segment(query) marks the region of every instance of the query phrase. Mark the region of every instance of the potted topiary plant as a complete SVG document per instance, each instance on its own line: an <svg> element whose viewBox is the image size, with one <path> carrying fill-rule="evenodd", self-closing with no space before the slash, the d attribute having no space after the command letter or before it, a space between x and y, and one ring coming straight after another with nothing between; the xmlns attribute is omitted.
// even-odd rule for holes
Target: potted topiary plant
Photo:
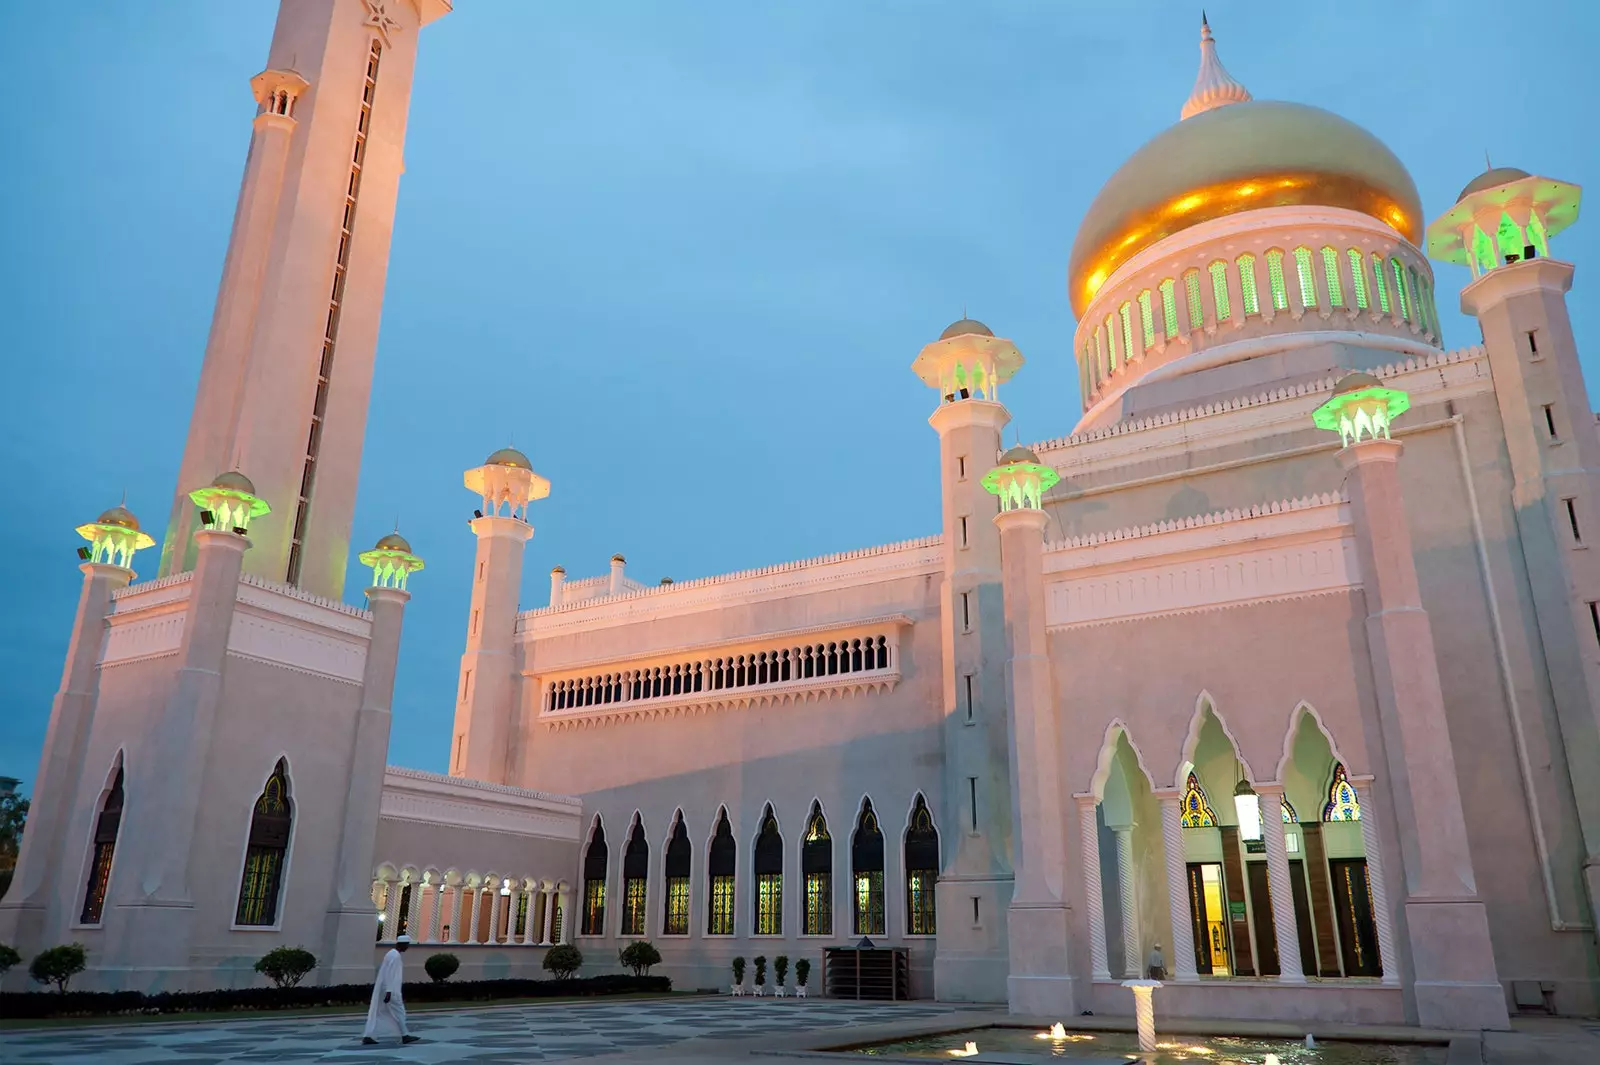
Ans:
<svg viewBox="0 0 1600 1065"><path fill-rule="evenodd" d="M424 964L425 973L435 982L444 982L458 970L460 966L459 958L452 953L437 953L427 958Z"/></svg>
<svg viewBox="0 0 1600 1065"><path fill-rule="evenodd" d="M764 993L766 978L767 958L762 955L754 957L755 973L754 981L755 985L755 995L760 998Z"/></svg>
<svg viewBox="0 0 1600 1065"><path fill-rule="evenodd" d="M733 959L731 964L733 979L731 994L735 996L742 996L744 992L743 988L746 966L745 957L739 956Z"/></svg>
<svg viewBox="0 0 1600 1065"><path fill-rule="evenodd" d="M796 997L807 997L807 985L811 964L807 958L801 958L795 962L796 992Z"/></svg>
<svg viewBox="0 0 1600 1065"><path fill-rule="evenodd" d="M789 966L789 959L787 955L779 955L774 960L775 988L774 994L778 997L783 997L785 993L785 983Z"/></svg>

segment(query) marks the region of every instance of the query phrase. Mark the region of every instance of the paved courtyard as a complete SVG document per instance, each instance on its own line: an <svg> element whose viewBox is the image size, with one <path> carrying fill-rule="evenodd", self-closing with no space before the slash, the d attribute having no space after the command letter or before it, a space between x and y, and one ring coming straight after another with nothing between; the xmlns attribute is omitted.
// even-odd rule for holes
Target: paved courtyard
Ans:
<svg viewBox="0 0 1600 1065"><path fill-rule="evenodd" d="M950 1013L951 1006L931 1003L861 1003L816 999L696 998L672 1000L637 1000L606 1003L538 1004L412 1013L411 1030L423 1040L403 1048L392 1042L372 1048L359 1044L364 1016L253 1018L202 1023L155 1023L123 1026L0 1031L0 1060L9 1065L198 1065L253 1062L298 1063L447 1063L466 1065L509 1065L621 1055L614 1060L658 1060L674 1053L672 1045L696 1039L700 1056L717 1056L719 1044L742 1055L752 1043L831 1028L923 1021Z"/></svg>

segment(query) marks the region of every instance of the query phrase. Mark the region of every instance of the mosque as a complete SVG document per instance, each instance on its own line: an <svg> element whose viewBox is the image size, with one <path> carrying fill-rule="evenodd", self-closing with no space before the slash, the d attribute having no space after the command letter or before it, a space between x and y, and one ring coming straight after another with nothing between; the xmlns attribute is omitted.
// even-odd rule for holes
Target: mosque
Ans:
<svg viewBox="0 0 1600 1065"><path fill-rule="evenodd" d="M1059 1017L1128 1010L1122 982L1164 951L1164 1014L1504 1028L1512 1011L1594 1014L1600 999L1600 503L1600 430L1588 399L1565 301L1575 271L1551 247L1579 212L1579 187L1509 167L1478 174L1431 224L1402 161L1361 127L1313 105L1257 100L1226 71L1204 26L1198 76L1178 119L1109 175L1077 234L1068 266L1083 414L1069 434L1002 452L1003 387L1028 370L1017 346L977 320L958 320L916 352L910 368L927 388L942 488L942 526L924 538L679 583L640 584L620 555L580 576L553 571L547 605L519 603L524 548L548 485L525 454L505 448L466 472L477 546L473 572L422 576L472 582L446 776L386 765L391 698L409 582L424 562L394 533L364 552L365 606L344 604L355 496L418 36L449 0L284 0L265 69L251 80L259 110L156 577L134 583L133 559L155 540L120 506L77 528L84 579L13 888L0 906L0 939L24 952L75 939L91 950L84 987L153 989L249 985L255 958L285 942L314 950L323 982L369 980L382 945L401 933L461 955L465 976L535 975L550 944L573 941L600 971L628 940L652 939L678 987L726 987L733 956L809 957L862 940L905 951L913 995ZM1481 324L1482 343L1444 346L1429 258L1471 268L1460 306Z"/></svg>

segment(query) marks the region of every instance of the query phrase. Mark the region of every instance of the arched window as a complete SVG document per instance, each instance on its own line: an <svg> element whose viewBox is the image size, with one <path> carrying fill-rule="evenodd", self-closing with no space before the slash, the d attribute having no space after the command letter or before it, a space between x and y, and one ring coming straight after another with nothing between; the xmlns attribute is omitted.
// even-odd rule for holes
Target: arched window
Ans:
<svg viewBox="0 0 1600 1065"><path fill-rule="evenodd" d="M1087 402L1088 398L1093 390L1090 347L1086 342L1080 357L1080 388L1083 398Z"/></svg>
<svg viewBox="0 0 1600 1065"><path fill-rule="evenodd" d="M1284 796L1281 800L1281 815L1283 824L1293 824L1299 822L1298 815L1294 808L1287 798Z"/></svg>
<svg viewBox="0 0 1600 1065"><path fill-rule="evenodd" d="M708 935L734 935L735 876L736 872L736 845L727 816L726 807L720 809L709 851L708 862L710 905Z"/></svg>
<svg viewBox="0 0 1600 1065"><path fill-rule="evenodd" d="M1348 780L1346 770L1342 763L1335 763L1328 794L1329 798L1323 809L1322 820L1326 822L1344 821L1349 822L1358 821L1362 818L1360 804L1355 790Z"/></svg>
<svg viewBox="0 0 1600 1065"><path fill-rule="evenodd" d="M645 935L649 854L649 847L642 824L642 819L637 813L625 848L623 860L623 881L624 891L621 935Z"/></svg>
<svg viewBox="0 0 1600 1065"><path fill-rule="evenodd" d="M1376 252L1371 255L1374 274L1374 288L1377 298L1379 307L1382 313L1389 314L1391 309L1386 278L1386 262L1382 254Z"/></svg>
<svg viewBox="0 0 1600 1065"><path fill-rule="evenodd" d="M1249 253L1244 253L1237 257L1236 264L1239 273L1241 290L1242 313L1247 316L1260 313L1255 271L1255 256Z"/></svg>
<svg viewBox="0 0 1600 1065"><path fill-rule="evenodd" d="M803 933L807 935L832 935L832 886L831 881L832 843L820 804L815 800L807 823L801 855L805 889L805 917Z"/></svg>
<svg viewBox="0 0 1600 1065"><path fill-rule="evenodd" d="M1150 290L1146 289L1139 294L1138 300L1144 347L1149 348L1155 344L1155 333L1151 294Z"/></svg>
<svg viewBox="0 0 1600 1065"><path fill-rule="evenodd" d="M1360 249L1350 248L1346 252L1352 276L1352 292L1357 308L1366 310L1369 306L1369 301L1366 282L1365 257Z"/></svg>
<svg viewBox="0 0 1600 1065"><path fill-rule="evenodd" d="M1191 771L1188 775L1184 794L1181 821L1182 827L1188 828L1216 826L1217 822L1215 814L1201 785L1196 774Z"/></svg>
<svg viewBox="0 0 1600 1065"><path fill-rule="evenodd" d="M1344 300L1339 272L1338 253L1330 246L1324 246L1321 250L1321 254L1331 307L1344 307Z"/></svg>
<svg viewBox="0 0 1600 1065"><path fill-rule="evenodd" d="M1226 277L1227 263L1221 259L1211 262L1208 268L1211 279L1217 322L1227 321L1231 316L1231 304Z"/></svg>
<svg viewBox="0 0 1600 1065"><path fill-rule="evenodd" d="M1188 323L1191 330L1200 329L1204 324L1204 312L1201 300L1200 275L1199 270L1191 268L1183 276L1188 314Z"/></svg>
<svg viewBox="0 0 1600 1065"><path fill-rule="evenodd" d="M1503 213L1497 232L1497 242L1502 261L1510 261L1509 256L1521 257L1525 245L1521 229L1510 216L1509 213Z"/></svg>
<svg viewBox="0 0 1600 1065"><path fill-rule="evenodd" d="M1178 335L1178 321L1175 294L1175 283L1173 279L1169 278L1162 281L1158 287L1162 302L1166 338L1173 339Z"/></svg>
<svg viewBox="0 0 1600 1065"><path fill-rule="evenodd" d="M93 841L93 853L79 922L86 925L100 924L109 882L109 878L124 802L124 772L119 760L111 786L97 819Z"/></svg>
<svg viewBox="0 0 1600 1065"><path fill-rule="evenodd" d="M1301 307L1308 310L1318 309L1319 303L1315 288L1312 253L1310 249L1302 246L1294 250Z"/></svg>
<svg viewBox="0 0 1600 1065"><path fill-rule="evenodd" d="M923 794L916 796L904 844L907 900L907 933L913 935L934 935L936 931L935 906L935 890L940 862L939 853L939 838Z"/></svg>
<svg viewBox="0 0 1600 1065"><path fill-rule="evenodd" d="M1287 298L1283 264L1284 252L1278 249L1271 249L1266 254L1272 305L1276 311L1287 310Z"/></svg>
<svg viewBox="0 0 1600 1065"><path fill-rule="evenodd" d="M769 803L765 809L754 848L753 863L755 878L755 935L782 935L782 896L783 846L781 834L772 807Z"/></svg>
<svg viewBox="0 0 1600 1065"><path fill-rule="evenodd" d="M672 830L665 852L664 869L665 890L664 935L689 935L689 930L692 848L680 809L676 814Z"/></svg>
<svg viewBox="0 0 1600 1065"><path fill-rule="evenodd" d="M1117 365L1115 352L1112 347L1112 337L1109 331L1110 321L1109 315L1099 326L1097 332L1099 350L1102 354L1102 362L1103 376L1108 377L1114 373Z"/></svg>
<svg viewBox="0 0 1600 1065"><path fill-rule="evenodd" d="M241 926L270 926L276 924L282 877L292 823L292 807L285 759L280 759L255 804L249 832L244 872L241 883L235 923Z"/></svg>
<svg viewBox="0 0 1600 1065"><path fill-rule="evenodd" d="M589 844L585 853L583 875L583 904L580 934L589 935L602 935L604 930L608 852L602 821L597 814Z"/></svg>
<svg viewBox="0 0 1600 1065"><path fill-rule="evenodd" d="M1412 296L1415 321L1426 332L1435 332L1429 317L1424 285L1415 266L1408 269L1409 290Z"/></svg>
<svg viewBox="0 0 1600 1065"><path fill-rule="evenodd" d="M1132 315L1131 304L1125 300L1120 306L1119 311L1124 362L1128 359L1134 343L1135 334L1132 322Z"/></svg>
<svg viewBox="0 0 1600 1065"><path fill-rule="evenodd" d="M864 799L852 841L852 871L854 883L854 935L884 935L884 840L871 802L869 798Z"/></svg>
<svg viewBox="0 0 1600 1065"><path fill-rule="evenodd" d="M1412 317L1412 311L1406 290L1404 268L1399 259L1392 257L1390 263L1394 286L1394 298L1400 309L1400 313L1403 320L1410 321Z"/></svg>

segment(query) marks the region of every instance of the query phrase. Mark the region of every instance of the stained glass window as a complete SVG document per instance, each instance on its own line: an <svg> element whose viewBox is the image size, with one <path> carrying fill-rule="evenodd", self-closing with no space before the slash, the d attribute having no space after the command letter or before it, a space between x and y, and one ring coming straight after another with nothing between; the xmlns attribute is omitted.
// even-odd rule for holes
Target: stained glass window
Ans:
<svg viewBox="0 0 1600 1065"><path fill-rule="evenodd" d="M884 935L884 840L869 798L864 800L852 841L852 870L854 886L854 920L853 935Z"/></svg>
<svg viewBox="0 0 1600 1065"><path fill-rule="evenodd" d="M1366 281L1365 264L1365 257L1359 249L1352 248L1346 250L1352 274L1352 288L1357 307L1361 309L1367 309L1369 304Z"/></svg>
<svg viewBox="0 0 1600 1065"><path fill-rule="evenodd" d="M1321 256L1323 261L1325 277L1329 294L1330 306L1335 307L1345 306L1339 269L1338 253L1330 246L1324 246L1321 250Z"/></svg>
<svg viewBox="0 0 1600 1065"><path fill-rule="evenodd" d="M1181 818L1182 827L1188 828L1201 827L1214 827L1217 823L1216 817L1196 774L1191 771L1188 775L1183 800L1183 810Z"/></svg>
<svg viewBox="0 0 1600 1065"><path fill-rule="evenodd" d="M935 885L938 879L939 859L939 838L924 797L919 793L916 797L904 844L907 892L908 935L934 935L936 931L935 914Z"/></svg>
<svg viewBox="0 0 1600 1065"><path fill-rule="evenodd" d="M1128 360L1133 344L1135 335L1132 323L1130 302L1124 301L1120 306L1119 311L1124 360Z"/></svg>
<svg viewBox="0 0 1600 1065"><path fill-rule="evenodd" d="M649 849L640 817L636 817L624 850L623 863L624 891L621 935L645 935Z"/></svg>
<svg viewBox="0 0 1600 1065"><path fill-rule="evenodd" d="M1386 264L1383 256L1379 253L1373 253L1372 258L1374 273L1374 287L1381 312L1385 314L1390 313L1391 308L1385 274Z"/></svg>
<svg viewBox="0 0 1600 1065"><path fill-rule="evenodd" d="M93 841L94 849L79 923L95 926L101 922L115 846L120 827L120 820L124 804L123 769L119 764L112 785L97 819Z"/></svg>
<svg viewBox="0 0 1600 1065"><path fill-rule="evenodd" d="M1281 811L1283 823L1288 824L1298 823L1299 819L1297 813L1292 805L1285 796L1281 801Z"/></svg>
<svg viewBox="0 0 1600 1065"><path fill-rule="evenodd" d="M1260 313L1255 273L1255 257L1248 252L1237 257L1236 264L1240 276L1242 312L1246 316Z"/></svg>
<svg viewBox="0 0 1600 1065"><path fill-rule="evenodd" d="M1229 319L1231 315L1231 304L1228 289L1226 274L1227 264L1220 259L1211 263L1208 268L1211 278L1217 321L1221 322Z"/></svg>
<svg viewBox="0 0 1600 1065"><path fill-rule="evenodd" d="M604 930L605 905L608 853L602 820L597 815L591 839L585 852L583 897L584 903L579 932L585 935L602 935Z"/></svg>
<svg viewBox="0 0 1600 1065"><path fill-rule="evenodd" d="M1200 276L1199 270L1191 269L1184 274L1185 291L1188 314L1189 329L1193 330L1201 328L1204 323L1204 313L1201 301Z"/></svg>
<svg viewBox="0 0 1600 1065"><path fill-rule="evenodd" d="M286 761L280 759L254 806L235 922L242 926L270 926L276 923L282 875L292 823L292 805L289 795Z"/></svg>
<svg viewBox="0 0 1600 1065"><path fill-rule="evenodd" d="M807 825L801 854L802 870L805 880L805 915L803 932L807 935L832 935L832 887L831 883L832 843L824 816L819 803L814 802Z"/></svg>
<svg viewBox="0 0 1600 1065"><path fill-rule="evenodd" d="M1287 310L1286 285L1283 270L1284 253L1278 249L1271 249L1266 254L1272 303L1275 310Z"/></svg>
<svg viewBox="0 0 1600 1065"><path fill-rule="evenodd" d="M1138 299L1140 311L1140 317L1145 347L1149 349L1155 342L1155 331L1152 306L1151 292L1147 289L1140 293Z"/></svg>
<svg viewBox="0 0 1600 1065"><path fill-rule="evenodd" d="M782 935L782 890L783 842L772 807L769 803L765 808L760 830L754 847L753 868L756 883L755 902L755 935Z"/></svg>
<svg viewBox="0 0 1600 1065"><path fill-rule="evenodd" d="M1178 322L1175 295L1175 281L1169 278L1162 281L1158 287L1162 301L1164 318L1165 332L1168 339L1175 338L1178 334Z"/></svg>
<svg viewBox="0 0 1600 1065"><path fill-rule="evenodd" d="M1355 790L1348 780L1346 770L1342 763L1335 763L1332 780L1329 789L1329 799L1324 807L1322 819L1327 822L1342 821L1359 821L1361 817L1360 804Z"/></svg>
<svg viewBox="0 0 1600 1065"><path fill-rule="evenodd" d="M1297 247L1294 252L1297 271L1299 293L1301 306L1307 310L1318 309L1319 303L1315 288L1312 253L1307 247Z"/></svg>
<svg viewBox="0 0 1600 1065"><path fill-rule="evenodd" d="M719 810L719 815L708 855L708 869L711 903L708 926L708 935L734 935L736 847L725 807Z"/></svg>
<svg viewBox="0 0 1600 1065"><path fill-rule="evenodd" d="M1404 268L1398 258L1391 258L1390 262L1394 284L1394 290L1395 300L1400 309L1400 313L1403 320L1410 321L1412 313L1406 290Z"/></svg>
<svg viewBox="0 0 1600 1065"><path fill-rule="evenodd" d="M687 935L689 931L690 882L692 858L692 848L682 818L682 811L677 811L673 827L665 853L664 869L665 891L665 903L663 935Z"/></svg>

